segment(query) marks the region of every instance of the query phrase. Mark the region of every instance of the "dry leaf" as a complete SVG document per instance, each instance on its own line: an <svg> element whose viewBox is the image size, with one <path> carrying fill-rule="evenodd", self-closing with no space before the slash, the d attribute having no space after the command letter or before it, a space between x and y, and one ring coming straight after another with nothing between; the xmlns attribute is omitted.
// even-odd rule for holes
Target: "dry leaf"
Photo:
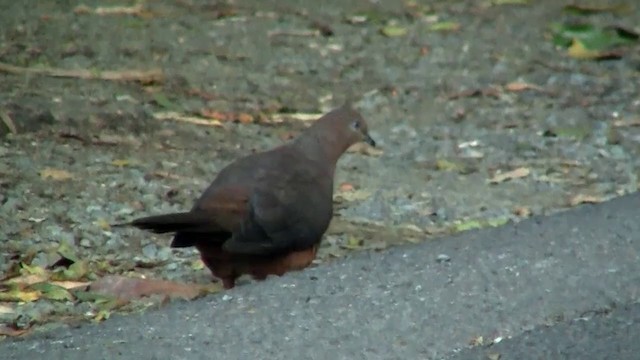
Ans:
<svg viewBox="0 0 640 360"><path fill-rule="evenodd" d="M523 178L530 174L530 168L521 167L511 171L495 174L489 181L490 183L495 184L504 182L508 180Z"/></svg>
<svg viewBox="0 0 640 360"><path fill-rule="evenodd" d="M105 231L110 229L111 227L111 226L108 221L102 218L100 218L93 223L100 228L100 229Z"/></svg>
<svg viewBox="0 0 640 360"><path fill-rule="evenodd" d="M130 300L152 295L164 295L170 297L177 297L189 300L193 299L204 293L208 289L200 285L174 282L170 281L127 277L114 275L105 277L93 282L88 289L93 292L116 297L122 300Z"/></svg>
<svg viewBox="0 0 640 360"><path fill-rule="evenodd" d="M87 286L91 284L90 282L74 281L53 281L50 283L59 286L68 290L81 288Z"/></svg>
<svg viewBox="0 0 640 360"><path fill-rule="evenodd" d="M28 285L29 285L41 282L46 281L48 277L44 274L27 274L15 277L14 277L3 282L5 284Z"/></svg>
<svg viewBox="0 0 640 360"><path fill-rule="evenodd" d="M170 120L184 122L199 125L220 127L224 127L222 123L218 120L202 118L193 116L189 116L175 112L159 112L152 115L158 120Z"/></svg>
<svg viewBox="0 0 640 360"><path fill-rule="evenodd" d="M516 92L527 90L531 90L544 91L541 87L536 85L523 82L513 82L506 85L505 84L505 88L509 91Z"/></svg>
<svg viewBox="0 0 640 360"><path fill-rule="evenodd" d="M398 37L406 35L408 31L406 28L398 26L392 25L388 25L380 29L381 34L382 34L388 37Z"/></svg>
<svg viewBox="0 0 640 360"><path fill-rule="evenodd" d="M250 123L254 122L254 117L250 114L246 113L242 113L224 112L208 109L201 109L200 113L203 117L225 122L234 121L244 124Z"/></svg>
<svg viewBox="0 0 640 360"><path fill-rule="evenodd" d="M8 325L0 325L0 336L11 336L13 337L22 335L29 331L28 329L17 329Z"/></svg>
<svg viewBox="0 0 640 360"><path fill-rule="evenodd" d="M585 203L594 204L599 203L605 200L601 197L599 196L580 194L574 196L569 199L569 205L573 207L582 204L587 204Z"/></svg>
<svg viewBox="0 0 640 360"><path fill-rule="evenodd" d="M345 183L347 182L340 184L339 189L339 191L343 192L354 191L355 189L354 185L349 183Z"/></svg>
<svg viewBox="0 0 640 360"><path fill-rule="evenodd" d="M352 153L357 153L370 156L378 157L382 155L384 153L382 149L376 148L364 143L357 143L353 145L347 150L347 152Z"/></svg>
<svg viewBox="0 0 640 360"><path fill-rule="evenodd" d="M287 120L308 121L314 121L321 117L324 114L316 113L284 113L282 114L275 114L266 122L273 123L282 123Z"/></svg>
<svg viewBox="0 0 640 360"><path fill-rule="evenodd" d="M532 213L531 209L527 207L521 206L516 206L513 211L514 215L518 216L519 217L529 217Z"/></svg>
<svg viewBox="0 0 640 360"><path fill-rule="evenodd" d="M111 162L111 164L117 167L123 167L128 166L131 164L129 160L125 159L116 159Z"/></svg>
<svg viewBox="0 0 640 360"><path fill-rule="evenodd" d="M204 262L200 259L197 259L192 262L191 263L190 268L194 270L203 270L205 266Z"/></svg>
<svg viewBox="0 0 640 360"><path fill-rule="evenodd" d="M32 302L39 299L42 294L38 291L25 291L17 289L12 289L12 290L0 292L0 301L7 302Z"/></svg>
<svg viewBox="0 0 640 360"><path fill-rule="evenodd" d="M640 117L639 119L623 120L617 120L613 122L613 126L616 127L633 127L640 126Z"/></svg>
<svg viewBox="0 0 640 360"><path fill-rule="evenodd" d="M73 178L73 175L69 172L65 170L52 168L46 168L42 170L41 169L40 174L41 178L46 179L51 179L57 181L61 181L68 180Z"/></svg>
<svg viewBox="0 0 640 360"><path fill-rule="evenodd" d="M340 192L334 197L334 201L339 203L342 202L346 202L361 201L366 199L371 196L371 192L366 191L362 190L352 190L354 191Z"/></svg>
<svg viewBox="0 0 640 360"><path fill-rule="evenodd" d="M479 336L470 340L469 344L472 346L481 346L485 343L484 342L483 336Z"/></svg>
<svg viewBox="0 0 640 360"><path fill-rule="evenodd" d="M16 311L15 310L13 307L6 304L0 304L0 315L5 314L12 314Z"/></svg>
<svg viewBox="0 0 640 360"><path fill-rule="evenodd" d="M620 49L615 50L601 51L588 49L582 41L575 38L572 41L572 43L567 50L567 54L572 57L576 59L585 60L598 60L613 59L617 59L621 58L623 54Z"/></svg>

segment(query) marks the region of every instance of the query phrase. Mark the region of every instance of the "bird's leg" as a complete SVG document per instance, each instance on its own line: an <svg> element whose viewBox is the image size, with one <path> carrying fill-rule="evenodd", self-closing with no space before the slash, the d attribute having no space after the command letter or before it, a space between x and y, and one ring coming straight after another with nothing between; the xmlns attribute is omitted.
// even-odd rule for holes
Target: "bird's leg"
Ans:
<svg viewBox="0 0 640 360"><path fill-rule="evenodd" d="M224 289L230 289L234 287L235 287L235 280L236 280L235 276L228 276L230 277L225 277L221 278L223 285Z"/></svg>

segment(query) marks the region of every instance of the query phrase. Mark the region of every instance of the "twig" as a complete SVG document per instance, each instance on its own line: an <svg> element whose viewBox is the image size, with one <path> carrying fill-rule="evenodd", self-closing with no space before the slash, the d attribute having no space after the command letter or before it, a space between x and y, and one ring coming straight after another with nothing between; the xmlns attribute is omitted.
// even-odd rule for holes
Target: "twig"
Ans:
<svg viewBox="0 0 640 360"><path fill-rule="evenodd" d="M0 72L15 74L30 74L54 77L75 78L91 80L126 81L133 81L145 84L156 83L162 82L164 78L163 72L159 69L154 69L146 71L133 70L115 71L94 71L82 69L75 70L71 70L51 68L31 68L15 66L10 64L0 63Z"/></svg>
<svg viewBox="0 0 640 360"><path fill-rule="evenodd" d="M85 5L79 5L74 9L74 13L79 14L89 14L94 13L94 14L103 16L106 15L134 15L139 16L144 14L145 8L140 4L133 6L129 7L125 6L101 7L91 8Z"/></svg>
<svg viewBox="0 0 640 360"><path fill-rule="evenodd" d="M219 127L225 127L219 120L211 119L207 119L199 117L185 115L175 112L159 112L153 114L153 117L159 120L171 120L189 123L199 125Z"/></svg>
<svg viewBox="0 0 640 360"><path fill-rule="evenodd" d="M618 120L613 122L613 126L616 127L633 127L640 126L640 119L634 119L630 120Z"/></svg>
<svg viewBox="0 0 640 360"><path fill-rule="evenodd" d="M275 30L267 32L268 37L286 36L299 37L313 37L320 36L321 32L318 30Z"/></svg>

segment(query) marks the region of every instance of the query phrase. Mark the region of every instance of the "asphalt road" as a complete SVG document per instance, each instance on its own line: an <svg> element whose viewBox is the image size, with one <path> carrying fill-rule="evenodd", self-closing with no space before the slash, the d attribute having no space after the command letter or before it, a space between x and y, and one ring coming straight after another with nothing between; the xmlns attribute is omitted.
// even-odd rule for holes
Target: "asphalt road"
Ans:
<svg viewBox="0 0 640 360"><path fill-rule="evenodd" d="M90 325L0 344L0 358L8 359L384 359L509 359L637 359L640 353L640 206L640 193L597 205L589 205L547 218L535 218L513 225L470 232L413 246L398 247L382 253L362 253L334 263L260 283L251 284L194 302L181 302L138 316L117 317L98 325ZM481 338L484 345L470 347L470 342Z"/></svg>

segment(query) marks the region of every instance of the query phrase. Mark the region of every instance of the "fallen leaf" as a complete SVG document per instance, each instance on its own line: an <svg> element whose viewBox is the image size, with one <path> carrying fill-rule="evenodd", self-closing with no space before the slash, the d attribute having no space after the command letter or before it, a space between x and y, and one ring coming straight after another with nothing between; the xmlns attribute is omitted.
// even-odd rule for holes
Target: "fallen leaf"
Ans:
<svg viewBox="0 0 640 360"><path fill-rule="evenodd" d="M105 219L103 218L101 218L97 220L93 223L97 226L102 230L109 230L111 227L110 223Z"/></svg>
<svg viewBox="0 0 640 360"><path fill-rule="evenodd" d="M469 345L474 346L481 346L485 343L484 342L483 336L478 336L470 340Z"/></svg>
<svg viewBox="0 0 640 360"><path fill-rule="evenodd" d="M16 311L13 307L6 304L0 304L0 315L5 314L12 314L16 312Z"/></svg>
<svg viewBox="0 0 640 360"><path fill-rule="evenodd" d="M191 263L190 268L193 270L203 270L205 266L203 261L201 259L197 259L192 262Z"/></svg>
<svg viewBox="0 0 640 360"><path fill-rule="evenodd" d="M357 143L353 145L347 150L347 152L352 153L357 153L370 156L377 157L381 156L384 152L380 149L375 147L373 147L365 143Z"/></svg>
<svg viewBox="0 0 640 360"><path fill-rule="evenodd" d="M354 191L355 189L354 185L350 183L345 182L339 185L339 191L343 192Z"/></svg>
<svg viewBox="0 0 640 360"><path fill-rule="evenodd" d="M342 247L347 249L354 250L361 249L363 245L363 240L350 236L347 240L347 242L340 247Z"/></svg>
<svg viewBox="0 0 640 360"><path fill-rule="evenodd" d="M529 3L529 0L494 0L491 2L495 5L525 5Z"/></svg>
<svg viewBox="0 0 640 360"><path fill-rule="evenodd" d="M636 119L626 120L617 120L613 122L613 126L616 127L635 127L640 126L640 118Z"/></svg>
<svg viewBox="0 0 640 360"><path fill-rule="evenodd" d="M64 300L69 301L73 300L73 297L69 291L63 287L51 283L45 282L41 282L28 287L32 290L40 292L42 298L59 301L63 301Z"/></svg>
<svg viewBox="0 0 640 360"><path fill-rule="evenodd" d="M3 282L3 284L12 285L29 285L45 281L47 280L47 276L44 274L27 274L11 278Z"/></svg>
<svg viewBox="0 0 640 360"><path fill-rule="evenodd" d="M496 217L498 218L484 219L478 220L474 219L463 221L458 221L454 223L453 228L454 232L461 232L476 229L480 229L490 227L495 227L500 226L505 224L510 220L506 217Z"/></svg>
<svg viewBox="0 0 640 360"><path fill-rule="evenodd" d="M250 123L254 122L254 117L250 114L246 113L242 113L224 112L208 109L201 109L200 113L203 117L225 122L238 122L244 124Z"/></svg>
<svg viewBox="0 0 640 360"><path fill-rule="evenodd" d="M24 274L36 275L45 276L47 275L47 270L42 267L35 265L29 265L23 262L22 264L21 262L21 273Z"/></svg>
<svg viewBox="0 0 640 360"><path fill-rule="evenodd" d="M254 117L251 115L247 113L238 113L236 117L239 122L244 124L251 123L254 121Z"/></svg>
<svg viewBox="0 0 640 360"><path fill-rule="evenodd" d="M100 322L106 320L110 317L111 313L111 311L104 309L103 309L99 311L98 312L94 317L93 320L97 322Z"/></svg>
<svg viewBox="0 0 640 360"><path fill-rule="evenodd" d="M594 204L599 203L604 201L603 197L598 196L582 194L577 194L569 199L569 205L573 207L582 204Z"/></svg>
<svg viewBox="0 0 640 360"><path fill-rule="evenodd" d="M437 159L435 165L436 169L439 171L453 171L457 172L461 171L464 167L462 164L448 160L444 159Z"/></svg>
<svg viewBox="0 0 640 360"><path fill-rule="evenodd" d="M564 6L563 10L570 13L578 15L589 15L607 12L622 14L626 13L631 10L628 4L601 5L585 4L572 4Z"/></svg>
<svg viewBox="0 0 640 360"><path fill-rule="evenodd" d="M504 87L509 91L516 92L527 90L531 90L544 91L541 87L536 85L523 82L513 82L508 84Z"/></svg>
<svg viewBox="0 0 640 360"><path fill-rule="evenodd" d="M501 354L499 353L491 353L487 354L487 359L490 360L499 360L501 358Z"/></svg>
<svg viewBox="0 0 640 360"><path fill-rule="evenodd" d="M177 112L158 112L153 114L154 118L158 120L170 120L177 121L199 125L219 127L224 127L224 125L218 120L204 118L193 116L184 115Z"/></svg>
<svg viewBox="0 0 640 360"><path fill-rule="evenodd" d="M167 110L177 110L179 107L171 101L169 100L167 96L162 93L158 92L152 94L154 101L160 106L166 109Z"/></svg>
<svg viewBox="0 0 640 360"><path fill-rule="evenodd" d="M57 249L56 250L57 254L73 263L79 261L79 257L76 253L76 249L66 241L64 241L59 244Z"/></svg>
<svg viewBox="0 0 640 360"><path fill-rule="evenodd" d="M454 226L456 232L468 231L469 230L475 229L479 229L483 227L479 220L469 220L468 221L464 221L456 223Z"/></svg>
<svg viewBox="0 0 640 360"><path fill-rule="evenodd" d="M122 167L129 166L131 163L131 161L127 159L116 159L111 162L111 164L117 167Z"/></svg>
<svg viewBox="0 0 640 360"><path fill-rule="evenodd" d="M587 60L597 59L601 57L602 53L601 51L588 49L585 45L583 41L574 38L571 44L567 50L567 54L571 57L576 59Z"/></svg>
<svg viewBox="0 0 640 360"><path fill-rule="evenodd" d="M429 30L434 31L457 31L459 30L461 26L459 23L455 22L448 21L444 21L442 22L438 22L434 23L429 26Z"/></svg>
<svg viewBox="0 0 640 360"><path fill-rule="evenodd" d="M46 168L42 170L41 169L40 174L41 178L46 179L51 179L55 181L61 181L68 180L73 178L73 175L69 172L65 170L52 168Z"/></svg>
<svg viewBox="0 0 640 360"><path fill-rule="evenodd" d="M270 119L266 122L273 123L282 123L288 120L294 120L306 122L309 121L314 121L321 117L324 114L318 113L282 113L280 114L276 114L272 115Z"/></svg>
<svg viewBox="0 0 640 360"><path fill-rule="evenodd" d="M491 178L489 182L493 184L501 183L506 181L514 179L523 178L530 174L530 168L521 167L516 169L502 173L498 173Z"/></svg>
<svg viewBox="0 0 640 360"><path fill-rule="evenodd" d="M62 270L59 274L62 276L57 276L55 280L69 280L74 281L79 280L85 277L89 271L88 264L85 260L80 260L72 264L66 269Z"/></svg>
<svg viewBox="0 0 640 360"><path fill-rule="evenodd" d="M361 201L366 199L371 196L371 192L363 190L352 190L354 191L349 191L337 193L334 198L334 201L339 202L337 203L344 202L348 202Z"/></svg>
<svg viewBox="0 0 640 360"><path fill-rule="evenodd" d="M29 329L17 329L13 327L8 325L0 324L0 336L9 336L14 337L23 335L29 331Z"/></svg>
<svg viewBox="0 0 640 360"><path fill-rule="evenodd" d="M75 281L53 281L50 283L61 287L68 290L77 289L81 288L86 287L91 284L89 283L91 282Z"/></svg>
<svg viewBox="0 0 640 360"><path fill-rule="evenodd" d="M131 300L156 294L163 295L174 298L176 297L191 300L203 294L208 289L200 285L174 282L170 281L127 277L126 276L108 276L93 282L89 288L90 291L102 294L110 295L123 300Z"/></svg>
<svg viewBox="0 0 640 360"><path fill-rule="evenodd" d="M553 33L552 41L557 47L567 48L567 54L573 58L585 60L600 60L619 59L627 52L633 51L630 47L636 44L640 38L640 36L637 32L618 26L597 26L589 23L581 22L572 22L568 23L556 23L551 25L551 29Z"/></svg>
<svg viewBox="0 0 640 360"><path fill-rule="evenodd" d="M37 291L22 290L15 288L7 291L0 292L0 301L7 302L32 302L39 299L41 294Z"/></svg>
<svg viewBox="0 0 640 360"><path fill-rule="evenodd" d="M382 34L388 37L398 37L406 35L408 31L407 30L406 28L394 25L387 25L380 30L381 34Z"/></svg>
<svg viewBox="0 0 640 360"><path fill-rule="evenodd" d="M529 217L532 213L531 209L527 207L521 206L516 206L513 211L514 215L518 216L519 217Z"/></svg>

